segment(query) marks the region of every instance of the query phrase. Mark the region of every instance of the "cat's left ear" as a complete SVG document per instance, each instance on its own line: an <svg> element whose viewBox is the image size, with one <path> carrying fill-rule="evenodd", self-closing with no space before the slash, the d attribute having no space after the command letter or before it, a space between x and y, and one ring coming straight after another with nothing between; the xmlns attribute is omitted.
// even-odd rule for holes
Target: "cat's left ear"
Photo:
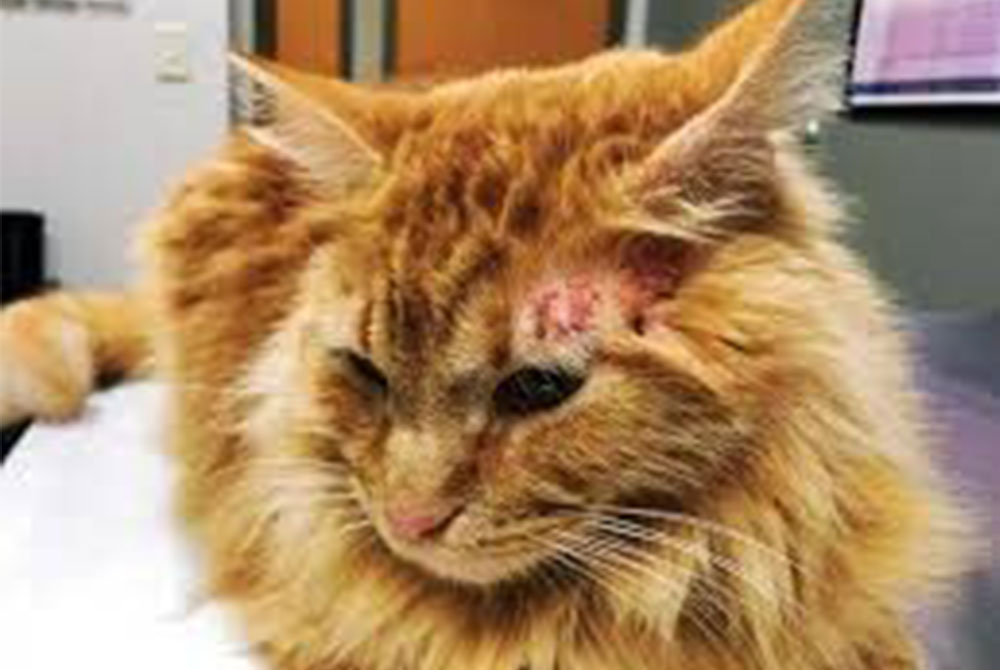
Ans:
<svg viewBox="0 0 1000 670"><path fill-rule="evenodd" d="M775 162L779 144L797 136L808 122L823 117L837 107L843 70L841 42L845 0L759 0L708 36L683 59L713 96L706 107L663 141L640 168L636 186L640 198L655 207L656 200L709 219L730 213L745 220L768 215L774 192Z"/></svg>
<svg viewBox="0 0 1000 670"><path fill-rule="evenodd" d="M341 193L369 180L382 162L382 158L346 120L335 113L329 102L309 93L309 76L289 71L274 64L253 57L231 54L231 95L237 121L242 129L255 141L270 148L299 167L303 175L323 194Z"/></svg>

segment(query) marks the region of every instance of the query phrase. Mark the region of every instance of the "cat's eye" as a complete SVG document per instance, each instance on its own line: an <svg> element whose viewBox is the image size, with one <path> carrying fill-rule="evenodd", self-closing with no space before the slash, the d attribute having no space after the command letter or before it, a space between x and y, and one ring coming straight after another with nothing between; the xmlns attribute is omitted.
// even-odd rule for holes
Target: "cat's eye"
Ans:
<svg viewBox="0 0 1000 670"><path fill-rule="evenodd" d="M344 351L343 356L350 370L354 376L365 384L370 388L378 392L383 393L387 392L389 388L388 380L382 371L368 358L354 352L348 351Z"/></svg>
<svg viewBox="0 0 1000 670"><path fill-rule="evenodd" d="M584 380L582 376L566 369L557 368L525 367L506 377L496 388L493 395L494 408L498 414L509 416L522 416L555 408L563 403L582 387Z"/></svg>

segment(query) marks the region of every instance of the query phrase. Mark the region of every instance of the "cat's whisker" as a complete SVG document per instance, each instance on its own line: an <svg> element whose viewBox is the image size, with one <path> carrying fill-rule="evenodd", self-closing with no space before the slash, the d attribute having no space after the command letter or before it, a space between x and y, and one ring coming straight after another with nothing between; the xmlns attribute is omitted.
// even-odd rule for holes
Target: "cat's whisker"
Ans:
<svg viewBox="0 0 1000 670"><path fill-rule="evenodd" d="M616 534L665 546L696 558L702 557L715 567L719 568L725 574L741 581L751 588L764 600L780 610L783 614L801 618L804 614L803 606L784 590L770 588L752 577L734 560L711 552L703 556L704 550L700 545L679 539L661 530L633 523L617 517L608 517L601 520L601 529Z"/></svg>
<svg viewBox="0 0 1000 670"><path fill-rule="evenodd" d="M697 557L702 557L702 552L694 552L691 547L700 547L700 545L680 539L660 529L631 522L619 516L604 514L593 511L594 518L599 524L601 530L616 534L620 534L630 538L645 540L658 544L665 545L687 554ZM743 574L738 574L739 566L722 556L708 554L707 559L724 570L742 578Z"/></svg>
<svg viewBox="0 0 1000 670"><path fill-rule="evenodd" d="M609 537L589 538L582 543L574 535L564 534L559 536L565 541L564 548L573 550L575 555L609 570L611 574L635 579L638 575L632 573L638 572L669 588L677 597L682 598L687 595L687 589L676 580L672 580L665 574L655 571L647 560L648 556L628 556L621 551L627 548L626 542ZM671 569L684 570L679 565L670 564Z"/></svg>
<svg viewBox="0 0 1000 670"><path fill-rule="evenodd" d="M792 558L776 549L765 544L758 539L725 525L678 512L645 508L628 507L610 504L581 504L576 501L565 500L560 503L567 506L558 511L556 516L581 518L585 517L615 520L625 516L639 517L680 526L688 526L748 546L767 559L774 561L786 566L798 576L808 575L807 569ZM722 560L730 572L740 574L738 566L726 562L724 558L716 556L712 560L718 564ZM762 592L768 591L757 582L752 588ZM524 477L538 480L537 476L525 471ZM573 510L583 508L583 513Z"/></svg>
<svg viewBox="0 0 1000 670"><path fill-rule="evenodd" d="M586 542L576 544L574 548L580 555L600 561L610 561L614 563L618 563L630 568L642 567L646 569L650 569L642 559L647 557L633 556L631 561L621 554L621 550L626 547L625 543L610 537L591 538ZM670 586L677 596L683 598L687 593L686 589L671 580ZM664 575L652 571L652 575L658 581L667 579ZM570 539L574 536L563 535L563 539Z"/></svg>
<svg viewBox="0 0 1000 670"><path fill-rule="evenodd" d="M614 574L622 576L620 569L615 566L604 563L602 557L591 555L583 551L571 541L573 536L557 536L549 537L542 536L534 538L535 542L552 553L551 558L570 571L589 582L601 587L605 592L611 595L626 596L622 591L622 586L611 579ZM598 571L603 568L604 572Z"/></svg>
<svg viewBox="0 0 1000 670"><path fill-rule="evenodd" d="M567 520L560 518L542 517L518 523L514 527L491 532L487 539L491 545L514 541L529 537L533 534L538 534L564 526Z"/></svg>
<svg viewBox="0 0 1000 670"><path fill-rule="evenodd" d="M738 563L731 559L713 552L704 557L710 564L720 569L723 573L748 585L764 603L757 604L753 599L743 598L743 606L753 608L769 604L772 610L776 609L783 615L798 620L806 618L807 612L803 605L795 599L794 594L778 589L773 589L750 577ZM603 530L633 538L666 545L682 553L696 556L698 551L696 545L687 545L684 541L670 535L662 530L629 522L616 516L598 515L597 519L602 525ZM738 596L731 586L726 590ZM787 569L792 570L790 561L785 563ZM720 588L721 584L713 583L713 588Z"/></svg>
<svg viewBox="0 0 1000 670"><path fill-rule="evenodd" d="M691 515L686 513L639 507L632 507L609 504L593 504L588 507L590 511L604 512L613 515L642 517L680 525L686 525L707 532L753 547L769 558L787 565L801 575L807 569L784 553L745 533L723 524Z"/></svg>
<svg viewBox="0 0 1000 670"><path fill-rule="evenodd" d="M680 589L672 589L676 597L685 603L685 612L702 631L722 646L726 646L727 640L734 635L750 643L750 632L739 628L724 632L706 624L701 609L705 604L728 617L733 615L737 602L743 607L749 606L731 585L712 579L710 574L691 567L685 567L673 561L664 561L664 557L644 551L633 543L622 539L606 539L600 546L601 552L609 560L639 573L642 577L664 585L677 584ZM701 579L701 584L709 590L702 591L697 599L689 599L689 586L681 583L680 578L688 580ZM667 568L678 575L677 579L670 579L666 573L660 571Z"/></svg>
<svg viewBox="0 0 1000 670"><path fill-rule="evenodd" d="M722 570L726 575L738 579L752 588L759 597L786 616L798 621L806 619L809 612L789 594L771 589L750 577L735 561L713 554L708 554L705 558L710 564ZM661 530L629 522L618 517L601 515L597 517L601 530L622 534L629 538L667 545L676 550L697 558L699 554L699 545L686 542L670 535ZM737 599L743 607L755 608L760 605L745 598L731 586L714 580L708 580L713 589ZM621 549L624 553L642 557L643 551L633 544L605 545L605 546L626 547ZM815 651L822 656L827 655L827 651L815 645ZM650 562L656 561L654 556Z"/></svg>
<svg viewBox="0 0 1000 670"><path fill-rule="evenodd" d="M602 584L609 594L628 599L633 597L647 589L649 580L666 587L681 601L685 600L688 594L687 588L680 582L652 569L649 565L612 551L604 551L596 555L592 549L566 542L557 544L566 555L571 555L588 567L592 573L596 566L637 591L633 594L623 590L622 586L606 580ZM724 648L726 642L726 633L713 628L710 620L700 612L692 610L688 607L685 611L692 621L708 638L717 642ZM689 578L692 573L672 563L671 568L684 572ZM727 604L720 601L714 605L727 612ZM615 548L616 544L612 542L601 546L605 549ZM574 537L564 538L572 541ZM621 547L625 543L616 543Z"/></svg>

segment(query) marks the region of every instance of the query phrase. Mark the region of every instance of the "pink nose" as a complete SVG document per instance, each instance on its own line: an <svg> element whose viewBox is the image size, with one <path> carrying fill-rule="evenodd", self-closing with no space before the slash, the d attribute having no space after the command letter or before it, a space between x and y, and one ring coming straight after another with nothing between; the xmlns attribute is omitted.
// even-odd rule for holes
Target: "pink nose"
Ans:
<svg viewBox="0 0 1000 670"><path fill-rule="evenodd" d="M442 528L454 517L460 505L458 503L440 502L432 505L419 505L395 504L390 506L386 516L392 531L404 539L411 540L421 539Z"/></svg>

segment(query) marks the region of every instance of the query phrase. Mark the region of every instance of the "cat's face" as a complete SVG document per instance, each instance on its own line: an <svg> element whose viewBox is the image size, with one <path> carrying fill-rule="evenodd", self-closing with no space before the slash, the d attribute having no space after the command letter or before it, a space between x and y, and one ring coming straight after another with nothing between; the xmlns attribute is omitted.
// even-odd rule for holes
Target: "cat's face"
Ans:
<svg viewBox="0 0 1000 670"><path fill-rule="evenodd" d="M324 504L396 557L437 577L482 585L590 557L602 542L640 552L669 550L670 542L650 542L648 518L656 517L658 533L674 519L697 518L708 506L751 487L748 462L771 447L772 411L800 389L829 313L820 299L833 286L816 249L833 210L781 135L788 114L807 107L808 90L783 90L784 60L794 56L796 37L776 35L743 70L731 50L778 19L782 3L765 3L740 25L683 59L617 54L553 73L511 73L372 104L366 118L388 117L366 131L373 144L324 117L303 121L303 98L293 96L266 115L280 122L264 141L279 147L313 181L314 199L302 215L337 231L334 242L315 248L295 311L255 369L252 385L265 408L250 424L267 428L253 439L268 456L320 464L301 486L314 487L318 475L329 474L332 497L296 497L311 504L304 516L325 519ZM283 129L282 112L295 118ZM783 27L794 33L795 15Z"/></svg>
<svg viewBox="0 0 1000 670"><path fill-rule="evenodd" d="M304 352L293 377L310 380L303 392L311 394L307 420L322 436L309 442L310 457L340 460L348 466L352 492L381 539L393 552L439 576L470 582L489 582L519 575L585 539L624 506L674 511L695 502L718 477L720 468L741 456L746 440L731 409L690 361L692 343L669 323L676 276L660 267L646 273L589 256L545 260L537 248L465 239L455 251L433 258L435 272L417 272L408 264L394 272L384 265L363 281L344 278L335 253L315 263L300 340ZM680 264L680 256L658 260ZM668 252L641 248L637 253Z"/></svg>
<svg viewBox="0 0 1000 670"><path fill-rule="evenodd" d="M256 375L288 406L267 420L269 455L337 464L338 496L393 554L433 575L463 582L492 583L540 569L553 559L574 563L574 551L606 540L642 546L644 527L635 517L690 514L740 481L734 475L756 449L757 391L796 363L791 345L776 359L769 358L779 321L760 319L776 302L823 289L795 241L826 215L820 207L804 220L802 203L817 192L771 135L788 105L771 90L788 46L775 39L752 72L737 77L731 57L708 63L649 55L611 56L553 74L509 74L420 93L382 108L399 126L381 146L366 145L343 126L302 123L302 98L286 103L294 122L264 140L289 149L285 154L317 177L320 196L310 217L334 219L346 232L314 253L296 312ZM811 301L781 307L804 323L816 318ZM749 23L772 21L781 7L774 2ZM789 329L786 337L808 339L812 333ZM281 101L267 118L282 118ZM736 31L720 41L747 39ZM367 135L385 134L386 121Z"/></svg>

